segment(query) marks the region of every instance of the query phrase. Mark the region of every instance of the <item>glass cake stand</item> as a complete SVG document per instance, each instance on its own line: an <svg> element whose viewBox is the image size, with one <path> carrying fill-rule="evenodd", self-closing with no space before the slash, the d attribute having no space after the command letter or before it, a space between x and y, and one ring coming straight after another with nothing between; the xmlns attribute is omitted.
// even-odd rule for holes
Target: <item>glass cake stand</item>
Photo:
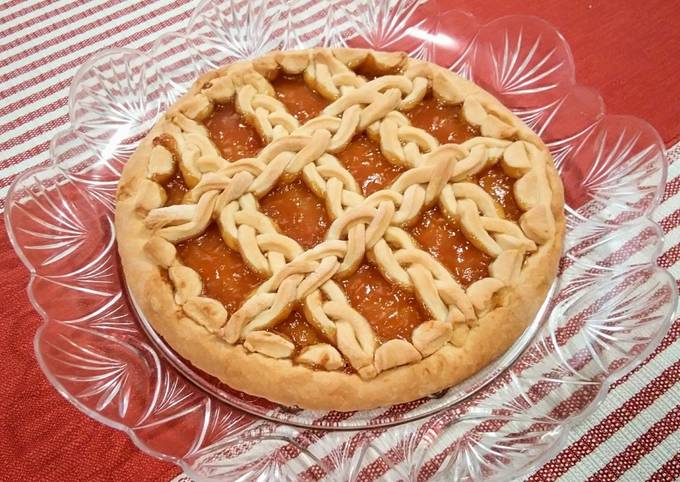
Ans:
<svg viewBox="0 0 680 482"><path fill-rule="evenodd" d="M163 35L146 51L119 49L98 52L75 75L69 97L70 125L51 140L51 164L24 172L9 190L5 215L10 241L31 274L27 295L44 321L35 334L35 354L45 375L63 396L91 418L126 432L141 451L178 464L194 478L206 480L367 480L371 479L446 480L508 479L532 470L561 448L571 426L590 414L603 398L611 381L633 368L660 342L678 305L674 279L655 263L662 246L663 231L649 217L663 193L667 171L662 142L652 126L635 117L607 115L598 92L575 82L573 58L565 40L551 25L535 17L508 16L483 25L467 13L416 0L323 2L302 5L262 0L246 2L206 0L197 7L186 30ZM270 50L341 45L408 51L412 56L441 64L489 89L542 137L554 156L565 186L568 231L559 275L540 313L524 334L504 356L468 381L427 399L371 411L344 413L293 409L233 391L178 357L151 329L127 293L116 254L113 214L117 181L126 159L159 116L182 94L199 73L239 59L256 57Z"/></svg>

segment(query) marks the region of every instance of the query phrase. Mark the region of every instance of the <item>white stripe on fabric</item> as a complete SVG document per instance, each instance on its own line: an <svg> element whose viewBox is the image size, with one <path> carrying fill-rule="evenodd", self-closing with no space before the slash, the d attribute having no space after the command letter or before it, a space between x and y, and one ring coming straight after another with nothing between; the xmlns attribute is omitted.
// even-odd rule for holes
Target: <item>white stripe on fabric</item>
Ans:
<svg viewBox="0 0 680 482"><path fill-rule="evenodd" d="M569 436L566 448L581 439L585 434L604 420L611 413L621 408L623 404L639 392L654 379L658 377L665 369L677 360L676 352L680 351L680 341L676 341L658 354L646 364L640 367L636 373L625 381L611 390L602 404L595 412L582 423L573 428ZM609 440L599 446L607 446Z"/></svg>
<svg viewBox="0 0 680 482"><path fill-rule="evenodd" d="M680 226L676 226L666 233L664 237L664 245L662 254L676 245L680 242ZM673 270L670 270L673 275L678 279L678 273ZM680 258L674 262L674 266L677 266L677 263L680 262ZM677 208L676 209L680 208L680 206Z"/></svg>
<svg viewBox="0 0 680 482"><path fill-rule="evenodd" d="M15 94L6 99L5 103L11 103L50 86L55 83L72 77L80 66L76 66L60 74L56 74L37 85L27 88L25 92ZM4 151L2 156L7 159L28 150L26 143L37 145L43 142L51 140L52 136L48 132L44 132ZM140 24L140 29L144 29L157 26L169 18L190 10L189 7L170 11L165 14L150 19ZM110 45L114 41L130 35L130 31L124 31L116 35L109 37L80 51L79 54L92 53ZM152 33L138 40L135 44L151 43L156 37L162 33L174 31L178 25L170 25L164 28L158 28ZM65 92L60 95L51 96L41 101L38 105L46 105L64 97ZM66 107L62 107L55 118L66 113ZM0 177L7 177L6 172L0 170ZM63 59L58 59L54 64L63 63ZM6 133L2 138L9 139ZM3 123L10 120L3 119ZM21 171L27 167L21 167Z"/></svg>
<svg viewBox="0 0 680 482"><path fill-rule="evenodd" d="M15 76L3 86L3 90L10 87L26 83L26 88L8 97L5 102L10 103L29 96L61 81L71 78L80 65L75 66L62 73L56 73L41 81L35 83L35 78L42 73L56 69L72 57L87 57L97 51L114 46L114 44L130 36L147 29L151 30L139 39L131 41L127 47L136 48L150 41L154 40L164 32L174 31L181 27L185 27L188 20L188 15L181 25L177 24L159 28L158 25L172 17L192 11L192 7L188 4L170 10L162 14L156 15L136 24L134 29L125 29L112 35L106 35L98 41L84 46L75 52L70 53L65 57L57 57L48 61L46 54L53 54L64 48L63 46L46 46L35 59L12 65L12 70L23 67L34 61L40 62L39 68ZM114 27L114 24L107 24L94 30L89 30L74 37L69 43L77 43L102 33ZM135 11L116 20L117 23L124 23L142 18L148 12Z"/></svg>
<svg viewBox="0 0 680 482"><path fill-rule="evenodd" d="M604 443L600 444L590 453L583 458L558 479L561 482L567 482L575 480L585 480L594 474L610 461L613 457L622 452L632 443L646 432L655 423L661 419L676 406L678 385L676 384L638 414L629 422L617 431ZM646 385L651 378L640 379L640 377L634 377L632 384L623 392L619 392L618 396L613 396L617 392L616 388L602 406L607 407L612 402L620 404L631 398ZM667 364L660 368L659 373L670 364L678 359L672 354L674 346L675 350L680 349L680 343L676 343L663 352ZM588 418L588 425L591 425L592 420ZM659 368L659 363L655 363L656 367Z"/></svg>
<svg viewBox="0 0 680 482"><path fill-rule="evenodd" d="M51 12L72 2L72 0L57 0L55 1L49 2L41 8L36 9L28 8L28 11L21 16L4 22L4 24L1 29L4 30L11 27L11 26L26 22L39 17L46 12ZM5 10L0 11L0 17L4 18L24 9L31 6L31 2L23 1Z"/></svg>
<svg viewBox="0 0 680 482"><path fill-rule="evenodd" d="M661 220L675 211L680 207L680 189L678 193L665 200L654 212L653 217L655 221L661 221ZM680 143L679 143L666 151L666 155L671 162L668 168L668 182L670 182L677 177L680 176Z"/></svg>
<svg viewBox="0 0 680 482"><path fill-rule="evenodd" d="M639 462L622 474L619 480L621 482L635 482L649 480L651 476L678 453L678 447L680 447L680 429L671 434L650 452L641 458Z"/></svg>
<svg viewBox="0 0 680 482"><path fill-rule="evenodd" d="M13 20L8 24L2 27L2 29L8 28L26 22L31 22L23 28L4 37L0 41L2 45L10 43L17 39L27 35L31 35L31 33L83 12L89 9L98 7L107 0L97 0L89 2L79 2L64 12L48 15L43 20L35 21L20 19ZM3 52L3 57L9 57L43 42L48 42L50 39L78 28L79 24L69 23L57 29L46 32L38 37L31 37L29 40ZM46 10L50 12L57 10L61 7L73 2L68 0L64 2L55 2L40 10ZM84 18L77 21L85 23L93 20L102 18L108 14L108 10L101 10L96 17ZM11 64L12 67L28 63L23 59L23 63L15 63ZM126 3L120 3L114 7L120 8ZM36 19L46 12L31 17ZM59 6L58 3L64 4Z"/></svg>

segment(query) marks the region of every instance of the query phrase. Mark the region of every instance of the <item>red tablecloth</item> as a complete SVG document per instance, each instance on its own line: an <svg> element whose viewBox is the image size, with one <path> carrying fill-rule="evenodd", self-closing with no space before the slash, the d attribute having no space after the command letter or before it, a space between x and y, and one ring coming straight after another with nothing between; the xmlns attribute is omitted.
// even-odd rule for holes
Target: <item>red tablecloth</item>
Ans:
<svg viewBox="0 0 680 482"><path fill-rule="evenodd" d="M9 0L0 5L0 200L6 195L8 185L21 169L46 161L49 137L66 123L66 95L71 76L90 54L102 48L144 45L163 32L184 27L196 2L170 1L33 1ZM88 419L59 396L42 375L33 356L32 338L40 321L24 294L29 275L10 247L3 230L0 236L0 277L2 281L0 355L4 367L0 395L0 480L167 480L181 473L177 467L140 453L125 435ZM579 82L600 89L610 113L632 114L647 120L659 130L668 148L680 140L680 81L680 20L677 3L664 0L636 1L493 0L489 1L462 0L448 4L468 10L484 21L512 13L533 14L545 18L563 33L573 49ZM612 480L625 473L632 481L642 474L655 480L672 480L680 476L680 456L676 456L680 424L677 408L664 402L668 394L680 390L680 325L678 321L646 364L616 383L593 421L583 423L569 441L569 446L541 469L532 479L581 478L587 474L599 480ZM659 220L666 233L673 232L680 220L679 177L671 180ZM677 234L671 233L659 263L679 277L674 265L680 256ZM671 177L680 173L677 162L671 169Z"/></svg>

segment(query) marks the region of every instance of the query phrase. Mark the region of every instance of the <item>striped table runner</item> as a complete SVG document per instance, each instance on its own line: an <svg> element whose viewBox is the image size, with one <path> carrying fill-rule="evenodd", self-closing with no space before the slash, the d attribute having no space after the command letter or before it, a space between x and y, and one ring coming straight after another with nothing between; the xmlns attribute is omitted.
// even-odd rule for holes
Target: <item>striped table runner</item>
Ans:
<svg viewBox="0 0 680 482"><path fill-rule="evenodd" d="M184 28L197 1L143 0L34 1L10 0L0 4L0 210L12 180L25 169L48 162L48 145L53 135L67 123L67 89L76 70L97 50L114 47L145 48L162 33ZM486 21L507 11L539 14L549 19L566 35L574 50L579 81L600 88L610 108L613 104L622 112L645 117L657 127L669 147L680 138L676 108L680 87L672 74L680 69L680 21L663 11L671 2L660 0L645 3L644 10L634 5L623 8L611 1L609 6L582 2L578 6L557 1L529 2L516 0L477 2L463 0L455 5L468 9ZM680 375L680 320L676 322L657 350L642 365L612 385L609 395L597 411L570 434L567 447L533 475L528 480L664 480L680 479L680 409L677 405ZM68 404L51 390L37 397L7 390L9 383L1 389L0 460L13 480L56 479L78 474L91 480L160 480L177 476L177 480L188 480L177 468L145 457L121 434L103 426L96 429L107 433L78 452L61 451L58 436L44 437L48 429L70 439L85 436L85 416L71 410L69 418L60 420L60 426L24 431L22 420L34 418L40 407ZM655 217L666 233L666 242L659 263L680 280L680 181L680 143L668 151L671 163L668 188ZM596 46L585 46L582 40L589 34L579 31L597 15L612 22L638 19L643 12L648 20L639 30L614 32ZM39 322L24 296L17 299L26 320L21 353L0 351L1 358L20 357L30 360L30 340ZM29 376L21 368L8 368L6 376L30 387L46 384L33 366ZM607 61L611 51L622 45L629 49L638 48L627 65ZM627 88L649 84L658 85L651 110L649 97L634 98ZM16 264L4 238L0 247L0 269ZM17 269L0 272L7 285L23 283ZM642 64L649 52L659 52L664 62L656 62L654 71ZM136 463L109 465L106 472L96 469L106 464L103 458L113 456ZM23 446L50 457L37 459L21 452ZM107 453L107 443L117 448L117 454ZM611 82L602 82L602 73L609 73ZM312 17L318 8L311 7L305 11ZM47 468L34 461L50 461ZM83 464L95 467L84 473ZM0 345L6 348L5 338L0 338ZM588 68L599 58L596 69ZM9 319L8 310L0 319Z"/></svg>

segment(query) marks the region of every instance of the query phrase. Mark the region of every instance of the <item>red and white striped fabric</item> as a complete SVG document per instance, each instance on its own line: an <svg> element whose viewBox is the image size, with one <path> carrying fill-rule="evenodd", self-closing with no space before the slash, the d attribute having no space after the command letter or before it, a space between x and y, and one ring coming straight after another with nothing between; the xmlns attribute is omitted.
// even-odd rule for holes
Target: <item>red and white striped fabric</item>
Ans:
<svg viewBox="0 0 680 482"><path fill-rule="evenodd" d="M144 48L162 33L184 28L197 1L163 0L41 0L11 0L0 3L0 178L0 208L12 180L25 169L48 162L48 146L53 135L67 123L67 95L71 79L80 65L97 50L114 47ZM31 339L40 322L23 293L27 277L4 237L0 237L0 278L8 291L0 308L5 329L0 332L0 359L5 360L4 381L0 386L0 463L8 480L152 480L187 479L178 468L141 454L123 434L97 424L70 407L44 380L32 355ZM461 0L454 7L470 11L484 22L513 12L543 16L565 34L573 49L579 82L601 90L610 111L641 116L657 127L668 147L680 140L680 125L676 118L680 87L675 78L680 66L680 20L670 2L654 0L641 5L631 2L566 3L561 1L491 0L484 2ZM676 406L680 383L680 321L676 321L659 347L641 366L613 384L602 406L571 433L567 446L528 480L674 480L680 477L680 457L676 452L680 439L680 409ZM666 245L658 262L680 280L680 177L680 143L668 151L672 161L666 194L655 217L666 233Z"/></svg>

